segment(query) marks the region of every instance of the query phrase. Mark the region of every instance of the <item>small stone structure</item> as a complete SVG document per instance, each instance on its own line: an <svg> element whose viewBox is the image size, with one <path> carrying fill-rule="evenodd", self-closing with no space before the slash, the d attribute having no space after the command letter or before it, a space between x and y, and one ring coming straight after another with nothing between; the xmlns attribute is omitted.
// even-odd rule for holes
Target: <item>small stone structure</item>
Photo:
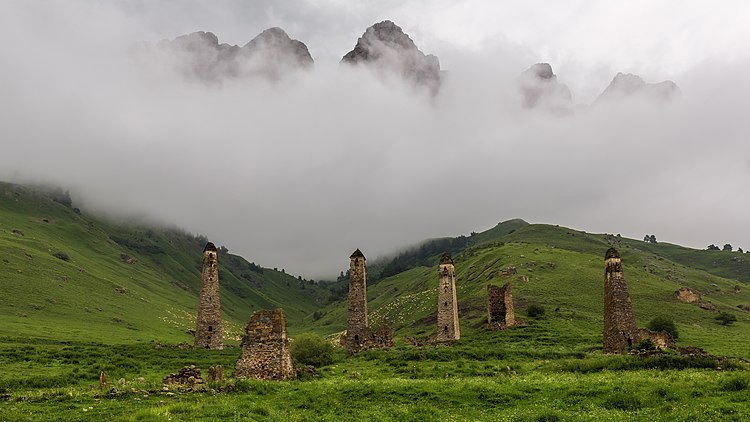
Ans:
<svg viewBox="0 0 750 422"><path fill-rule="evenodd" d="M182 368L176 373L171 374L164 378L162 383L165 385L177 384L178 385L186 385L191 387L197 384L202 384L203 382L200 369L192 365L190 366L186 366Z"/></svg>
<svg viewBox="0 0 750 422"><path fill-rule="evenodd" d="M393 347L392 330L386 325L381 326L377 331L373 332L368 323L366 288L366 258L358 248L350 257L348 308L348 318L347 329L342 339L342 343L349 353L354 353L373 348Z"/></svg>
<svg viewBox="0 0 750 422"><path fill-rule="evenodd" d="M515 325L515 320L513 302L512 298L511 283L510 282L501 287L489 284L487 286L487 318L488 328L492 330L504 330L511 326Z"/></svg>
<svg viewBox="0 0 750 422"><path fill-rule="evenodd" d="M221 322L221 314L219 280L217 264L217 249L213 243L208 242L204 249L203 255L199 304L195 334L194 346L197 348L216 349L223 349L223 334Z"/></svg>
<svg viewBox="0 0 750 422"><path fill-rule="evenodd" d="M286 322L283 310L279 308L274 311L262 310L254 313L246 327L246 333L243 338L241 355L236 362L234 376L249 378L275 380L283 380L295 378L296 373L292 364L288 337L286 331Z"/></svg>
<svg viewBox="0 0 750 422"><path fill-rule="evenodd" d="M460 338L460 331L458 317L458 309L456 295L456 284L454 263L449 253L444 253L440 259L438 271L439 275L438 298L437 323L437 332L434 340L437 342L448 342Z"/></svg>
<svg viewBox="0 0 750 422"><path fill-rule="evenodd" d="M632 305L623 273L620 255L616 249L610 247L605 254L604 314L603 353L614 353L618 354L627 353L628 349L639 340L639 335L632 309Z"/></svg>

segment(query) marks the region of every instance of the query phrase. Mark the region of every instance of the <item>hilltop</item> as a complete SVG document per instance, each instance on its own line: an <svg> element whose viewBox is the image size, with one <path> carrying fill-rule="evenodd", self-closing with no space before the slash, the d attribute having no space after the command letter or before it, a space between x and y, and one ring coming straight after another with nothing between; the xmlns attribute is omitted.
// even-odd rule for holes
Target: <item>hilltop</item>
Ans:
<svg viewBox="0 0 750 422"><path fill-rule="evenodd" d="M4 290L0 303L0 336L109 343L140 341L182 342L193 343L190 332L194 327L200 279L201 254L208 239L179 229L109 222L73 207L68 196L57 190L50 190L0 183L0 278ZM268 269L232 254L225 248L219 248L219 267L223 316L228 339L237 342L251 313L262 308L285 307L291 329L304 317L310 314L328 298L330 292L310 281L288 274L282 269Z"/></svg>

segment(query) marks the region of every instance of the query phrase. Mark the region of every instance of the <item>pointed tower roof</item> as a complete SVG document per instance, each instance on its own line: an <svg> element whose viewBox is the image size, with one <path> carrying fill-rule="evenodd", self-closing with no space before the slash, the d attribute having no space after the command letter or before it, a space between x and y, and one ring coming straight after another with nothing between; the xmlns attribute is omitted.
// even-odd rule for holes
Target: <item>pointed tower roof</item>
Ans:
<svg viewBox="0 0 750 422"><path fill-rule="evenodd" d="M358 249L356 249L352 254L350 257L350 259L358 258L360 257L364 259L366 259L362 252Z"/></svg>
<svg viewBox="0 0 750 422"><path fill-rule="evenodd" d="M605 256L605 260L612 258L620 258L620 255L618 251L614 248L609 248L606 253Z"/></svg>
<svg viewBox="0 0 750 422"><path fill-rule="evenodd" d="M441 265L446 264L454 264L453 260L449 252L444 252L441 257L440 260L439 264Z"/></svg>
<svg viewBox="0 0 750 422"><path fill-rule="evenodd" d="M203 252L210 251L216 252L217 250L215 246L212 242L208 242L205 247Z"/></svg>

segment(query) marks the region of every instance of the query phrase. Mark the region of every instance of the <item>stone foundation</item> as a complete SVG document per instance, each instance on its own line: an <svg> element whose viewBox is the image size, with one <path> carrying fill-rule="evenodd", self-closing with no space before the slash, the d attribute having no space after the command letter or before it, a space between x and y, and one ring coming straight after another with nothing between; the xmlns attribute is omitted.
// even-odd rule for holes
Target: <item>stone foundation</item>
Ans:
<svg viewBox="0 0 750 422"><path fill-rule="evenodd" d="M234 376L249 378L275 380L283 380L295 378L296 373L292 364L288 338L286 331L286 323L283 310L279 308L274 311L262 310L254 313L246 327L246 333L242 342L242 352L236 363Z"/></svg>

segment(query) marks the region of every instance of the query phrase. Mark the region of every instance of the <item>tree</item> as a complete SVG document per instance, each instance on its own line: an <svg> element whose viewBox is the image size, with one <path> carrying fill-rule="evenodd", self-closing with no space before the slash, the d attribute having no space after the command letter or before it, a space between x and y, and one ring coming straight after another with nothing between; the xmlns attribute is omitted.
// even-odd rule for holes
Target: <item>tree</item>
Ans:
<svg viewBox="0 0 750 422"><path fill-rule="evenodd" d="M744 252L742 248L738 248L737 250L739 253L743 253Z"/></svg>
<svg viewBox="0 0 750 422"><path fill-rule="evenodd" d="M731 245L732 244L726 244L724 245L722 250L725 251L730 251L730 253L733 249Z"/></svg>
<svg viewBox="0 0 750 422"><path fill-rule="evenodd" d="M527 307L526 312L527 316L531 318L538 318L545 314L545 308L542 306L538 304L531 304Z"/></svg>
<svg viewBox="0 0 750 422"><path fill-rule="evenodd" d="M707 247L707 250L714 250L719 251L720 249L719 247L713 244L712 244Z"/></svg>
<svg viewBox="0 0 750 422"><path fill-rule="evenodd" d="M650 243L650 235L646 234L648 235L645 235L643 241L648 243L649 241Z"/></svg>
<svg viewBox="0 0 750 422"><path fill-rule="evenodd" d="M719 312L721 313L714 318L722 325L727 326L737 321L737 317L734 315L730 314L726 312Z"/></svg>
<svg viewBox="0 0 750 422"><path fill-rule="evenodd" d="M305 365L311 365L317 367L328 365L333 363L333 345L317 334L307 333L296 336L291 344L291 355L296 362Z"/></svg>
<svg viewBox="0 0 750 422"><path fill-rule="evenodd" d="M670 334L673 339L677 339L679 334L673 320L667 317L663 316L657 316L650 321L647 326L648 329L655 332L664 331Z"/></svg>
<svg viewBox="0 0 750 422"><path fill-rule="evenodd" d="M658 243L656 239L655 235L651 234L653 235L650 235L650 240L649 238L650 243L656 244L657 243Z"/></svg>

